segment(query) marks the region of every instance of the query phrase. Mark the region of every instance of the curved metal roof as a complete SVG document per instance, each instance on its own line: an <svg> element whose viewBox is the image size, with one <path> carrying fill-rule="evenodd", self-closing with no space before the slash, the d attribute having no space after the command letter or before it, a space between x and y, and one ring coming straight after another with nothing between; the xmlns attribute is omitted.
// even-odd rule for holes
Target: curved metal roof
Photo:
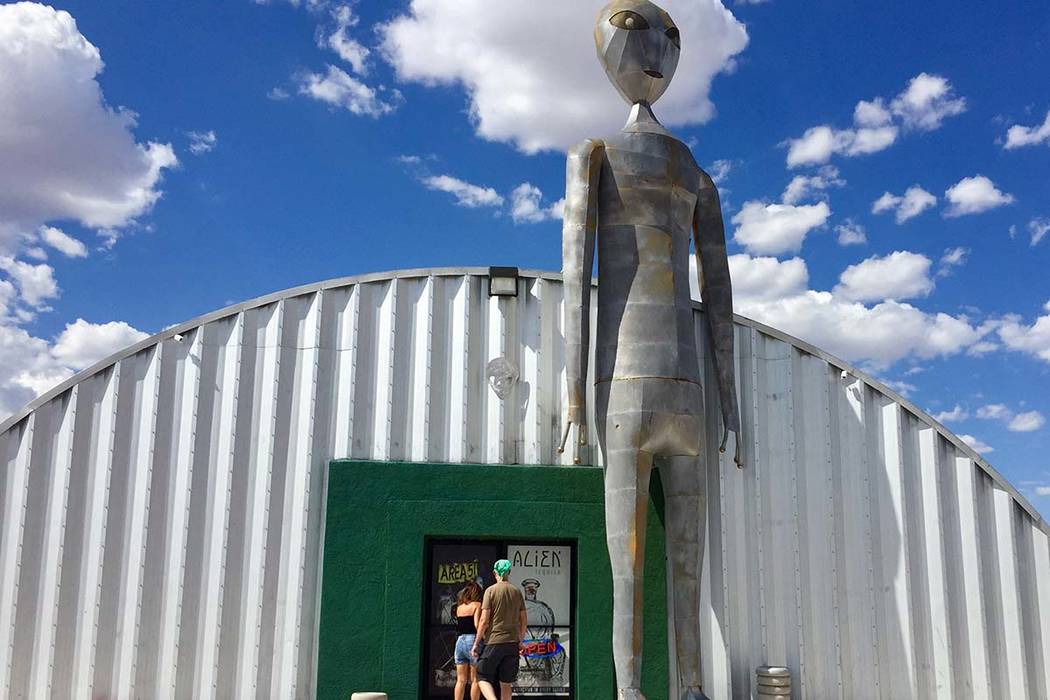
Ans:
<svg viewBox="0 0 1050 700"><path fill-rule="evenodd" d="M41 395L0 423L1 435L36 409L80 383L129 356L211 322L286 299L330 289L365 283L405 278L434 277L449 277L467 275L488 277L488 267L463 267L417 268L341 277L286 289L222 308L166 329L107 357L67 379ZM890 397L915 416L932 427L948 441L967 455L988 474L1000 487L1009 492L1018 503L1038 524L1043 531L1050 534L1050 526L1032 504L981 455L950 430L909 399L876 378L845 361L797 337L736 313L736 322L787 343L806 353L820 358ZM523 268L519 273L520 278L537 278L561 282L561 273ZM695 309L703 309L702 303L694 302Z"/></svg>
<svg viewBox="0 0 1050 700"><path fill-rule="evenodd" d="M314 692L327 467L332 459L491 465L571 464L571 456L557 453L564 407L563 291L559 274L524 270L516 298L488 296L484 268L451 268L360 275L298 287L226 308L162 331L67 380L0 425L0 696L309 696ZM1050 592L1050 531L1028 502L966 444L908 400L849 364L778 330L737 317L737 363L747 470L717 452L717 424L707 425L708 541L701 592L705 686L720 697L747 696L758 664L786 665L798 673L803 697L931 697L946 694L988 697L1045 697L1050 679ZM502 400L486 385L484 367L499 355L517 363L521 374L511 395ZM705 377L714 373L699 303L694 321ZM709 416L718 413L718 394L707 380L704 400ZM583 460L599 464L602 455L588 446Z"/></svg>

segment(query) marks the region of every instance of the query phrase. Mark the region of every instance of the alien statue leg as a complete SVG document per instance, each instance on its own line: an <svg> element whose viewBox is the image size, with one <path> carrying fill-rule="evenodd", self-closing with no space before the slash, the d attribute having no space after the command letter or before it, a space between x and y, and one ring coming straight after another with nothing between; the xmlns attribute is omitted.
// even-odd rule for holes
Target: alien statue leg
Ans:
<svg viewBox="0 0 1050 700"><path fill-rule="evenodd" d="M613 654L620 700L637 700L642 698L640 690L643 636L643 594L646 527L652 455L630 447L609 450L606 457L605 502L607 539L613 578Z"/></svg>
<svg viewBox="0 0 1050 700"><path fill-rule="evenodd" d="M643 415L633 398L638 395L637 388L630 386L631 382L612 382L598 385L599 433L605 464L605 508L607 543L613 579L613 653L619 700L645 700L640 690L643 636L643 591L646 527L649 493L649 483L654 455L640 450Z"/></svg>
<svg viewBox="0 0 1050 700"><path fill-rule="evenodd" d="M697 700L705 697L700 690L702 684L700 649L700 577L704 550L703 527L706 521L706 506L702 457L670 457L659 465L665 500L666 551L671 564L676 650L679 678L686 689L685 700Z"/></svg>

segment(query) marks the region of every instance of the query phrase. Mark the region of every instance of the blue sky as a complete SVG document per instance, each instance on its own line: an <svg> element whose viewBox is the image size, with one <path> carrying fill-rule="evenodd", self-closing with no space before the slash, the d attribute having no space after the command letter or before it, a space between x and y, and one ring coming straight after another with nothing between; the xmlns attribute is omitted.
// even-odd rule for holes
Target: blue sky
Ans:
<svg viewBox="0 0 1050 700"><path fill-rule="evenodd" d="M560 223L557 216L567 144L616 129L628 112L594 60L589 28L600 2L444 0L388 2L184 1L176 2L73 2L0 4L0 414L7 414L56 381L142 336L227 304L303 283L357 273L411 267L506 264L547 269L560 268ZM667 1L682 31L683 57L673 87L654 109L721 182L739 312L806 338L878 375L987 451L987 458L1046 514L1050 509L1050 308L1050 6L1043 0L988 3Z"/></svg>

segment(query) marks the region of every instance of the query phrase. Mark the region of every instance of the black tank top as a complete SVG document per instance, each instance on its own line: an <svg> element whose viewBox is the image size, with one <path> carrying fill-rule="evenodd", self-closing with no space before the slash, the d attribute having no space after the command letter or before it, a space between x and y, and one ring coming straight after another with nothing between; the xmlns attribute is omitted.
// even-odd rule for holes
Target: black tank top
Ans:
<svg viewBox="0 0 1050 700"><path fill-rule="evenodd" d="M457 630L458 634L463 635L476 634L477 630L474 621L474 616L472 614L467 616L457 616Z"/></svg>

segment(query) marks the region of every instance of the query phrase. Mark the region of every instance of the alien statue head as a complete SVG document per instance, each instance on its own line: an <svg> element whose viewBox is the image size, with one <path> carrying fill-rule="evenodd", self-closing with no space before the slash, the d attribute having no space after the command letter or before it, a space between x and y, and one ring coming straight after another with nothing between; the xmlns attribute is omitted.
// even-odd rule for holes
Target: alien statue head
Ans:
<svg viewBox="0 0 1050 700"><path fill-rule="evenodd" d="M595 29L595 39L598 56L610 80L629 104L643 102L651 105L664 93L676 69L680 54L680 38L678 29L667 12L648 0L613 0L600 11Z"/></svg>

